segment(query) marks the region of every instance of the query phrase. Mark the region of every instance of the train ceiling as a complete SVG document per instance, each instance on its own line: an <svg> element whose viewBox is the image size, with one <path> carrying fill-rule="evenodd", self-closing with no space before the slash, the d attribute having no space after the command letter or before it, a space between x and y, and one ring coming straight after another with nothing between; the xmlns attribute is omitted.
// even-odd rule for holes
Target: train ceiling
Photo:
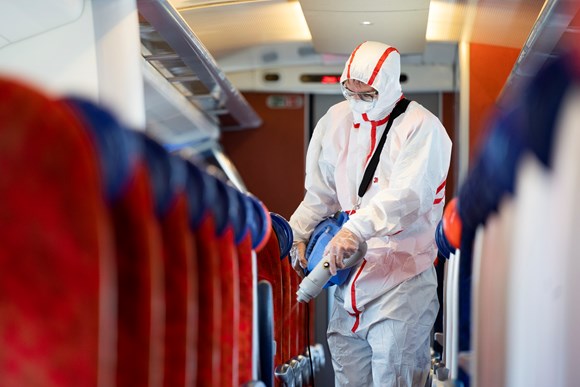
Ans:
<svg viewBox="0 0 580 387"><path fill-rule="evenodd" d="M360 42L366 40L380 40L398 47L403 55L422 54L430 43L438 42L455 43L461 41L521 48L525 42L544 4L544 0L367 0L363 1L341 0L275 0L231 1L205 0L170 0L198 37L217 60L250 49L261 46L291 44L310 44L319 55L347 55Z"/></svg>

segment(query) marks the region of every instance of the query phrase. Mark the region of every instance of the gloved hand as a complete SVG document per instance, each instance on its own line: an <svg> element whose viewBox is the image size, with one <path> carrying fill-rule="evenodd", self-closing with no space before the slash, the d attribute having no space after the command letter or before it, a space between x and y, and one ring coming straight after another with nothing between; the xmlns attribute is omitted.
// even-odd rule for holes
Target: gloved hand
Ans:
<svg viewBox="0 0 580 387"><path fill-rule="evenodd" d="M337 269L341 269L344 268L343 260L355 253L358 249L361 242L362 242L356 235L346 228L342 228L327 245L323 256L329 261L329 270L332 275L336 275Z"/></svg>
<svg viewBox="0 0 580 387"><path fill-rule="evenodd" d="M308 263L305 256L306 248L306 243L299 241L294 241L294 242L290 251L290 256L293 269L296 271L301 278L304 278L304 273L303 269L307 268Z"/></svg>

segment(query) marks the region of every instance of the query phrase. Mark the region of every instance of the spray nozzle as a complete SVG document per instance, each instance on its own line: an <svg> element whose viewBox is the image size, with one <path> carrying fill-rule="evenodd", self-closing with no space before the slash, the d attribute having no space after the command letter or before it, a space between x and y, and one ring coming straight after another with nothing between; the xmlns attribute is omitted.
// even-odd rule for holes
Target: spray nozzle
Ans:
<svg viewBox="0 0 580 387"><path fill-rule="evenodd" d="M329 269L330 265L327 259L323 258L307 276L302 281L297 292L297 300L300 302L308 302L318 295L332 276ZM359 245L358 249L354 254L343 259L344 269L346 269L354 266L364 258L367 250L367 244L364 242Z"/></svg>

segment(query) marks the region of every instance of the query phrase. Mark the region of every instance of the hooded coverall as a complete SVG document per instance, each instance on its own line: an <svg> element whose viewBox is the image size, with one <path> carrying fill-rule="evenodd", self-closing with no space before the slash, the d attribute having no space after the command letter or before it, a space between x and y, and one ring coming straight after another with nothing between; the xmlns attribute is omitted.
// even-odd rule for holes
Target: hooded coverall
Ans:
<svg viewBox="0 0 580 387"><path fill-rule="evenodd" d="M451 141L440 121L420 104L412 101L406 111L394 121L381 154L379 163L370 185L357 208L358 191L365 169L386 126L389 114L403 95L400 83L400 56L395 48L376 42L364 42L353 51L345 65L341 80L354 79L364 82L378 91L378 98L369 110L362 112L357 100L344 101L331 107L317 124L308 148L306 164L305 197L290 219L296 241L307 241L317 223L341 210L349 212L351 217L343 227L368 244L368 251L360 265L352 271L347 282L337 288L327 334L337 386L423 386L429 373L430 361L430 334L439 306L436 295L437 282L433 264L437 252L434 238L436 226L442 215L445 197L445 184L451 156Z"/></svg>

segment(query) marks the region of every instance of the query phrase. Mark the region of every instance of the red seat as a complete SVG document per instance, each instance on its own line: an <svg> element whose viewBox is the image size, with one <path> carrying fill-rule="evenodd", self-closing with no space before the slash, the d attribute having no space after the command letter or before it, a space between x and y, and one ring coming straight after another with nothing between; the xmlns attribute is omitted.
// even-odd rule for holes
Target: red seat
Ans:
<svg viewBox="0 0 580 387"><path fill-rule="evenodd" d="M257 333L252 330L240 329L240 369L246 372L256 371L256 375L250 375L260 377L265 382L274 379L273 367L269 366L274 362L273 348L270 342L273 338L269 328L273 326L274 321L260 321L260 317L268 316L273 310L273 306L261 304L260 295L271 300L271 285L268 280L256 285L255 290L253 281L259 274L253 271L257 269L258 254L265 248L272 232L272 223L269 211L261 201L251 194L244 194L243 199L246 209L246 225L248 229L251 243L249 248L256 252L250 255L250 259L245 259L244 254L240 255L240 297L241 301L240 322L241 326L249 326L253 329L255 325L251 325L255 318ZM256 342L252 342L251 347L245 350L244 343L255 338ZM272 367L271 374L265 375L262 369ZM242 358L251 350L251 356L250 361ZM243 374L240 370L240 379L248 381L243 379ZM247 366L244 361L248 362L252 369ZM252 296L248 298L251 290ZM258 345L254 349L254 344Z"/></svg>
<svg viewBox="0 0 580 387"><path fill-rule="evenodd" d="M190 224L195 243L197 261L198 305L199 310L197 342L197 363L196 386L221 386L221 355L222 297L220 279L220 256L214 216L210 208L211 202L215 200L216 194L216 186L201 168L188 161L187 166L188 177L187 186Z"/></svg>
<svg viewBox="0 0 580 387"><path fill-rule="evenodd" d="M165 281L165 321L164 386L193 386L195 381L197 341L198 329L197 325L198 311L197 264L195 253L196 248L194 236L189 229L187 214L187 202L183 191L178 196L166 215L161 221L162 232L164 244Z"/></svg>
<svg viewBox="0 0 580 387"><path fill-rule="evenodd" d="M238 333L239 325L239 277L237 263L238 259L235 247L233 230L229 226L218 238L219 251L220 257L220 272L222 296L222 318L221 341L221 371L222 375L221 386L228 386L237 385L239 380L238 373L238 347L239 337Z"/></svg>
<svg viewBox="0 0 580 387"><path fill-rule="evenodd" d="M193 386L195 382L197 339L197 319L198 315L197 294L197 274L194 239L189 226L188 198L186 194L187 171L185 162L181 159L170 155L160 144L143 135L146 159L155 200L155 210L160 223L163 243L165 320L164 339L164 357L163 384L168 387Z"/></svg>
<svg viewBox="0 0 580 387"><path fill-rule="evenodd" d="M105 203L95 148L83 126L63 103L50 100L35 90L6 80L0 80L0 236L0 370L2 386L86 386L109 385L114 381L115 331L114 270L111 225Z"/></svg>
<svg viewBox="0 0 580 387"><path fill-rule="evenodd" d="M195 230L196 250L198 269L199 309L197 357L197 386L219 386L221 374L221 329L222 321L221 317L222 301L220 282L220 273L218 241L215 235L215 227L213 217L208 213Z"/></svg>
<svg viewBox="0 0 580 387"><path fill-rule="evenodd" d="M118 353L117 386L131 385L160 385L162 379L163 363L163 325L164 321L163 308L164 298L162 248L160 229L153 210L152 196L148 173L143 163L136 167L135 174L124 194L112 207L115 228L118 281L118 311L119 315L118 326Z"/></svg>
<svg viewBox="0 0 580 387"><path fill-rule="evenodd" d="M216 232L218 241L220 260L220 278L222 298L221 357L221 386L228 387L238 385L239 381L239 335L240 313L240 291L237 249L235 241L236 233L236 219L241 215L242 209L239 205L239 201L235 190L216 177L209 176L215 180L217 195L213 209L216 216Z"/></svg>
<svg viewBox="0 0 580 387"><path fill-rule="evenodd" d="M259 352L257 347L255 352L253 346L254 326L254 314L257 310L255 295L257 296L257 284L253 284L255 275L253 262L255 258L252 250L254 247L258 248L266 242L262 240L267 238L267 230L259 226L269 226L270 215L264 205L250 195L244 194L233 188L229 190L235 192L236 201L238 206L235 219L230 220L234 227L238 258L239 280L240 287L239 292L240 311L239 334L239 376L238 385L243 385L258 377L253 372L258 370L259 359L254 359L254 355Z"/></svg>
<svg viewBox="0 0 580 387"><path fill-rule="evenodd" d="M116 385L160 386L163 378L163 352L164 300L163 277L162 244L159 223L155 214L151 178L144 159L142 138L119 124L110 114L87 102L71 99L70 104L92 133L99 146L99 155L108 184L113 177L115 169L126 168L120 165L112 165L111 160L116 161L127 157L126 153L130 153L125 173L113 196L108 186L107 193L113 222L117 271L117 304L118 312L117 331L117 356ZM132 144L128 148L123 141Z"/></svg>
<svg viewBox="0 0 580 387"><path fill-rule="evenodd" d="M287 362L294 356L298 355L297 353L293 353L292 348L292 338L296 333L296 331L292 331L292 323L293 315L292 306L294 295L292 292L291 279L293 269L292 269L288 259L280 260L279 257L282 274L282 283L283 305L283 317L281 326L282 330L282 339L283 343L282 350L283 350L282 355L283 362Z"/></svg>
<svg viewBox="0 0 580 387"><path fill-rule="evenodd" d="M274 316L274 338L277 344L275 359L275 365L283 364L286 360L282 356L284 351L283 346L282 324L283 316L283 299L282 276L278 239L275 232L271 232L266 245L258 254L258 280L264 280L269 282L272 286L273 294ZM271 370L272 375L275 370Z"/></svg>
<svg viewBox="0 0 580 387"><path fill-rule="evenodd" d="M252 243L251 234L247 233L246 237L237 246L237 251L239 268L240 286L240 313L239 336L239 380L238 385L242 385L245 383L250 382L253 378L252 372L253 368L253 316L254 312L253 305L254 299L252 261Z"/></svg>
<svg viewBox="0 0 580 387"><path fill-rule="evenodd" d="M291 356L296 356L304 352L301 341L301 336L304 330L304 325L300 319L300 306L297 300L296 293L297 292L300 278L292 268L291 277L290 275L291 284L289 292L291 295L291 311L292 311L290 320L291 344Z"/></svg>

